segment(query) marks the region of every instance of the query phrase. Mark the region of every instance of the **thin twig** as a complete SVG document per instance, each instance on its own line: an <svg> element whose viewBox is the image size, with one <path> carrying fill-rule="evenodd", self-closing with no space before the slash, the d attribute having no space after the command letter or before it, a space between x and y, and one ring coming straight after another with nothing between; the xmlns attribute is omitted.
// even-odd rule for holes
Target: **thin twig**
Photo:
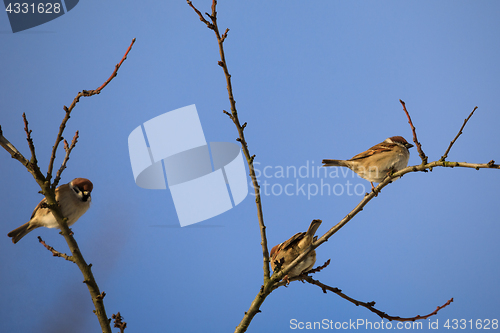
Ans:
<svg viewBox="0 0 500 333"><path fill-rule="evenodd" d="M417 315L413 317L406 317L392 316L382 311L375 308L374 305L376 304L374 301L370 302L362 302L350 297L345 294L338 288L329 286L318 281L309 276L304 278L304 280L312 284L320 287L324 293L327 293L327 290L332 292L338 295L344 299L358 306L362 306L375 313L380 317L384 319L404 322L407 321L424 320L438 313L438 311L444 308L449 305L453 302L453 297L449 300L443 305L438 307L432 312L428 314L423 316Z"/></svg>
<svg viewBox="0 0 500 333"><path fill-rule="evenodd" d="M37 160L36 156L35 149L31 135L32 131L33 130L29 130L27 118L25 113L22 114L24 115L22 115L25 127L24 128L27 138L29 148L31 153L31 157L30 162L33 164L37 164Z"/></svg>
<svg viewBox="0 0 500 333"><path fill-rule="evenodd" d="M126 59L128 54L136 40L135 37L131 43L121 61L116 65L114 70L110 77L98 88L95 90L89 90L91 91L84 90L78 93L74 99L70 107L62 106L66 114L61 123L58 134L57 133L56 141L52 149L52 152L47 173L47 180L50 180L52 176L53 167L56 156L56 152L59 144L63 139L62 134L70 117L71 113L73 109L79 101L81 97L89 97L100 93L103 88L117 75L117 72L120 67L125 59Z"/></svg>
<svg viewBox="0 0 500 333"><path fill-rule="evenodd" d="M132 47L136 40L134 37L131 43L126 52L119 63L115 66L115 70L114 71L108 79L108 80L103 83L100 87L96 89L96 94L99 94L104 87L107 86L112 79L117 76L117 73L122 64L127 57Z"/></svg>
<svg viewBox="0 0 500 333"><path fill-rule="evenodd" d="M331 259L328 259L324 264L294 277L285 279L281 281L278 283L274 284L273 289L273 290L283 286L287 286L290 282L295 281L301 281L303 282L305 278L311 274L317 273L321 271L330 265ZM279 266L275 266L276 271L277 271L281 268ZM285 261L284 260L283 257L281 260Z"/></svg>
<svg viewBox="0 0 500 333"><path fill-rule="evenodd" d="M65 157L59 169L56 174L56 176L52 185L53 190L54 189L58 187L57 186L61 178L61 175L64 169L66 169L66 165L68 160L69 160L70 154L73 149L76 145L79 135L79 131L76 131L75 136L73 137L71 145L68 145L68 141L64 140L64 149L66 152Z"/></svg>
<svg viewBox="0 0 500 333"><path fill-rule="evenodd" d="M201 21L206 24L208 28L213 30L214 28L212 24L205 19L200 11L193 5L191 1L187 0L187 4L197 13Z"/></svg>
<svg viewBox="0 0 500 333"><path fill-rule="evenodd" d="M428 160L428 158L423 151L420 143L417 138L416 130L413 124L410 116L406 108L405 103L405 102L400 99L400 103L402 104L404 112L406 113L408 119L408 123L410 124L413 135L413 142L414 142L419 153L419 155L422 161L422 164L426 164Z"/></svg>
<svg viewBox="0 0 500 333"><path fill-rule="evenodd" d="M75 263L75 260L73 256L68 256L68 255L57 251L51 246L50 246L44 242L40 236L38 236L38 239L41 244L55 256L63 258L74 263Z"/></svg>
<svg viewBox="0 0 500 333"><path fill-rule="evenodd" d="M311 274L319 272L326 268L329 265L331 261L331 259L329 259L321 266L319 266L304 273L302 274Z"/></svg>
<svg viewBox="0 0 500 333"><path fill-rule="evenodd" d="M230 29L228 28L227 27L225 31L222 35L221 38L221 42L223 42L227 37L227 35Z"/></svg>
<svg viewBox="0 0 500 333"><path fill-rule="evenodd" d="M1 146L10 154L12 158L16 159L20 162L26 167L28 166L29 162L18 150L12 143L3 136L3 132L0 125L0 146Z"/></svg>
<svg viewBox="0 0 500 333"><path fill-rule="evenodd" d="M448 156L448 154L452 147L455 142L462 133L462 131L467 123L478 107L476 106L469 115L464 121L464 122L458 133L452 141L451 141L449 146L442 157L441 157L440 161L445 161Z"/></svg>
<svg viewBox="0 0 500 333"><path fill-rule="evenodd" d="M27 138L28 143L31 153L31 158L29 162L26 166L28 170L35 178L36 179L41 176L40 181L45 181L38 165L38 162L36 156L35 148L32 137L31 136L32 130L29 130L27 118L25 113L24 112L22 116L23 118L25 127L24 128Z"/></svg>
<svg viewBox="0 0 500 333"><path fill-rule="evenodd" d="M56 156L56 152L59 144L63 139L62 134L65 128L66 124L70 117L71 111L65 106L62 108L65 110L66 114L61 123L59 129L54 146L52 148L51 159L50 157L49 165L46 178L50 181L52 173L54 163ZM80 96L80 92L75 99L73 103L73 108L75 104L76 106L75 100L79 100Z"/></svg>

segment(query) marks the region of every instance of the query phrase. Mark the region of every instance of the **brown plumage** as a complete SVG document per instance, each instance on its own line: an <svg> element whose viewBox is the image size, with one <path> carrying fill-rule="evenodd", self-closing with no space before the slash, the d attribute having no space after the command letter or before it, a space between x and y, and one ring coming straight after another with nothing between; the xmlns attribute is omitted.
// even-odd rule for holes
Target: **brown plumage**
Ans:
<svg viewBox="0 0 500 333"><path fill-rule="evenodd" d="M273 247L270 254L271 268L275 271L276 267L281 264L281 268L284 268L294 260L305 250L312 244L316 237L314 236L318 228L322 222L321 220L313 220L306 232L301 232L296 234L286 241ZM297 276L312 269L316 261L316 253L313 249L304 260L296 265L287 275L284 279L292 278Z"/></svg>
<svg viewBox="0 0 500 333"><path fill-rule="evenodd" d="M55 197L61 209L62 215L68 219L67 223L69 227L73 224L86 212L90 205L91 199L90 195L93 188L93 184L90 180L83 178L76 178L69 183L59 186L55 191ZM31 216L31 220L8 233L8 236L12 238L13 243L16 243L27 234L33 230L40 227L55 228L59 228L59 225L50 210L46 204L45 197L35 208Z"/></svg>
<svg viewBox="0 0 500 333"><path fill-rule="evenodd" d="M408 163L410 154L408 149L414 146L409 143L401 136L393 136L357 155L348 160L343 160L325 159L321 162L326 166L336 166L347 167L356 173L361 177L371 182L373 188L373 182L379 183L391 172L396 172L406 167Z"/></svg>

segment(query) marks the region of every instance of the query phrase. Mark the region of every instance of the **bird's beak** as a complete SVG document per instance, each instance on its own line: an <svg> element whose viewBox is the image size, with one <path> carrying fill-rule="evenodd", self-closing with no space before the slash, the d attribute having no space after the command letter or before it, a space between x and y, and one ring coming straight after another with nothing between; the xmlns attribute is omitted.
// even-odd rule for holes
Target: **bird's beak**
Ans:
<svg viewBox="0 0 500 333"><path fill-rule="evenodd" d="M407 143L406 146L407 150L408 149L412 147L414 147L414 145L409 143Z"/></svg>

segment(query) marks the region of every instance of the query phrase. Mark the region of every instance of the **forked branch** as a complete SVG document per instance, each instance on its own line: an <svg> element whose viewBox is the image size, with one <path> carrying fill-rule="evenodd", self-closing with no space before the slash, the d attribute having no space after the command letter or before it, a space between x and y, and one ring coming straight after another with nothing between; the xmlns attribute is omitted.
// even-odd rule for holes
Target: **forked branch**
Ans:
<svg viewBox="0 0 500 333"><path fill-rule="evenodd" d="M400 321L402 322L407 321L424 320L438 313L438 311L444 308L449 305L453 302L453 298L449 299L444 305L438 307L432 312L428 314L423 316L417 315L413 317L406 317L392 316L382 311L375 308L376 302L362 302L350 297L345 294L338 288L329 286L318 281L309 276L302 278L311 284L319 286L325 294L329 291L334 293L357 306L361 306L366 308L372 312L376 313L380 318L386 319L390 321Z"/></svg>
<svg viewBox="0 0 500 333"><path fill-rule="evenodd" d="M63 171L66 167L66 165L69 159L71 151L75 148L79 135L79 131L76 131L75 135L72 140L71 145L68 145L68 143L64 138L64 147L65 153L66 151L65 157L59 169L56 174L52 187L56 188L61 178L61 175Z"/></svg>
<svg viewBox="0 0 500 333"><path fill-rule="evenodd" d="M224 52L223 44L227 37L228 28L221 36L217 22L216 0L212 1L211 14L205 13L206 17L193 5L191 1L187 0L187 4L193 9L203 23L215 33L219 47L220 57L218 64L223 69L226 80L231 112L223 111L235 123L239 136L236 140L240 142L250 170L250 174L256 197L258 219L261 231L261 242L264 261L264 283L240 323L236 328L235 332L245 332L256 314L260 312L260 307L271 292L287 283L282 280L285 275L315 249L327 240L362 210L366 204L372 200L383 188L396 179L407 173L432 170L433 167L463 167L479 169L484 168L500 168L493 160L487 163L479 164L456 162L447 162L443 160L428 163L428 158L422 150L422 146L418 140L416 130L404 102L400 100L409 123L413 134L413 139L422 161L420 165L411 166L387 176L374 190L369 193L340 221L284 268L277 271L271 276L269 265L269 255L267 247L267 240L263 218L261 201L259 191L259 185L254 171L253 162L255 155L250 155L244 134L244 130L247 124L241 125L239 120L232 89L231 80ZM358 301L344 294L337 288L333 288L313 279L309 276L301 275L290 280L304 280L319 286L325 291L329 290L335 293L354 304L363 306L382 317L389 320L410 321L427 318L436 314L441 309L449 305L454 300L451 299L443 305L427 315L406 318L391 316L379 310L374 308L375 302L366 303ZM326 264L316 269L318 271L324 268ZM454 144L455 138L449 148ZM448 149L445 155L450 151Z"/></svg>
<svg viewBox="0 0 500 333"><path fill-rule="evenodd" d="M462 133L463 129L478 107L476 106L469 115L464 121L464 122L458 133L455 137L450 143L450 144L444 154L441 158L440 161L445 161L448 156L448 154L455 142Z"/></svg>
<svg viewBox="0 0 500 333"><path fill-rule="evenodd" d="M75 261L73 257L68 255L64 253L62 253L56 250L51 246L50 246L39 236L38 235L38 239L41 244L55 256L63 258L74 263L75 263Z"/></svg>
<svg viewBox="0 0 500 333"><path fill-rule="evenodd" d="M229 29L226 29L222 36L221 36L217 22L217 13L216 9L217 1L213 0L211 9L213 10L211 14L206 13L211 22L209 22L193 4L191 1L187 0L187 4L194 10L204 24L210 29L214 31L218 43L220 56L220 60L217 64L222 67L226 79L228 95L231 109L230 113L224 110L222 111L228 115L235 125L237 129L239 136L236 140L240 143L248 165L250 170L249 174L251 178L255 194L255 200L257 208L257 214L261 237L261 242L263 258L264 284L268 281L270 276L269 256L266 233L266 227L264 223L263 213L260 192L260 187L256 175L253 163L255 156L250 154L244 133L244 130L247 124L241 125L236 108L236 103L234 98L231 80L231 76L228 70L223 44L227 36Z"/></svg>
<svg viewBox="0 0 500 333"><path fill-rule="evenodd" d="M63 133L70 115L76 104L82 96L88 97L100 93L103 88L116 76L118 70L125 59L135 41L135 37L122 59L115 67L115 69L109 79L96 90L79 92L69 108L64 105L65 115L62 121L53 147L46 177L41 173L36 159L35 148L31 135L32 131L29 129L27 118L24 113L23 116L28 144L31 154L30 162L18 151L16 147L5 138L0 126L0 145L16 159L24 165L40 186L45 197L47 206L54 216L69 247L72 254L71 256L65 254L57 251L52 247L48 245L39 237L39 242L43 245L55 256L61 257L76 264L81 271L84 277L84 282L87 286L91 295L95 308L94 312L97 316L103 333L111 333L110 319L107 317L103 302L103 298L106 293L100 291L91 270L91 265L86 263L76 242L66 222L66 218L62 214L59 206L55 198L55 190L68 161L71 153L77 142L78 138L78 131L74 136L70 146L63 137ZM57 149L59 143L64 140L65 157L60 167L52 184L50 182Z"/></svg>
<svg viewBox="0 0 500 333"><path fill-rule="evenodd" d="M116 65L114 70L110 77L97 89L88 91L84 90L78 93L71 104L69 108L64 105L63 108L66 114L61 123L59 129L54 146L53 147L46 178L49 182L51 180L53 167L56 156L56 152L59 144L63 139L62 135L65 128L66 124L70 117L72 111L76 105L79 101L81 97L89 97L100 93L103 88L108 85L111 80L117 75L118 70L121 66L123 62L126 58L136 40L134 37L130 45L119 63ZM55 189L54 185L51 189Z"/></svg>

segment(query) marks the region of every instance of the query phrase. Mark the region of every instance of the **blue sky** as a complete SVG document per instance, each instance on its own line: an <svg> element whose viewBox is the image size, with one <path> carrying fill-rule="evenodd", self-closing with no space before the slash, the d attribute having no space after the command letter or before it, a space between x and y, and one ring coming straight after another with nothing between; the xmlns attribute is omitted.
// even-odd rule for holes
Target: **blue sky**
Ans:
<svg viewBox="0 0 500 333"><path fill-rule="evenodd" d="M5 136L28 157L21 115L27 113L42 170L46 170L51 149L64 111L79 91L97 88L107 79L134 37L138 39L115 79L98 96L80 99L65 132L68 139L79 129L80 138L63 175L63 183L82 176L94 182L93 205L72 229L101 289L106 292L105 305L109 316L119 310L128 324L126 332L233 332L262 284L262 257L255 205L250 195L234 209L191 227L180 228L170 191L143 190L134 184L126 140L132 130L149 119L184 106L196 104L207 141L235 142L237 130L222 110L230 108L215 37L184 2L85 1L58 19L23 32L12 34L6 13L0 15L0 86L0 123ZM392 135L401 135L410 141L411 131L398 99L405 101L429 160L439 159L474 106L479 107L449 155L449 160L482 163L500 161L498 95L500 88L500 4L496 1L219 1L219 26L231 28L224 46L241 122L248 122L246 134L251 154L255 154L261 182L267 181L271 190L262 200L270 247L307 228L312 219L322 219L321 235L340 220L361 200L361 196L347 194L348 183L369 190L369 183L350 174L345 177L279 176L262 170L277 171L281 167L313 169L325 158L347 159ZM317 250L317 265L331 258L332 264L314 277L361 301L377 301L377 308L390 314L404 317L427 314L453 296L454 302L430 320L438 320L441 330L446 320L500 319L498 192L500 172L494 170L450 169L437 168L433 172L409 174L384 189L360 214ZM80 272L75 265L50 255L36 240L38 235L61 252L68 252L64 239L54 230L37 229L14 246L5 234L28 220L35 205L41 200L36 183L19 163L0 151L0 205L2 212L0 251L0 332L98 332L100 328ZM379 317L315 286L295 282L270 294L249 328L249 332L289 332L292 318L302 322L363 320L380 323ZM296 190L291 196L278 192L289 184L314 188L326 183L337 188L337 194L307 196ZM209 11L211 0L193 1L202 12ZM415 149L411 149L410 165L421 162Z"/></svg>

